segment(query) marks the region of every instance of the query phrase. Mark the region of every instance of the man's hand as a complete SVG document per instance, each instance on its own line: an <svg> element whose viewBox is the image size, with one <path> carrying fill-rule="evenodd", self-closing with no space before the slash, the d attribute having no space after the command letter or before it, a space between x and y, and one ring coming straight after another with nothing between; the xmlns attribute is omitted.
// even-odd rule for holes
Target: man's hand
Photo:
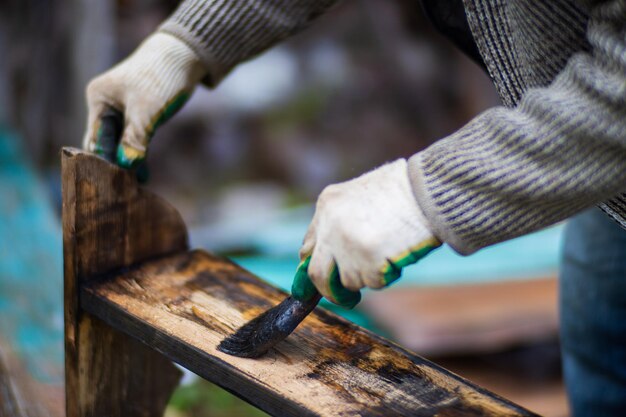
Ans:
<svg viewBox="0 0 626 417"><path fill-rule="evenodd" d="M442 243L430 232L428 223L417 204L409 182L406 160L401 159L346 182L329 186L319 196L314 217L310 225L300 252L301 264L299 272L306 269L311 280L320 293L331 301L349 308L353 307L360 299L358 292L362 287L381 288L388 285L400 277L402 268L416 262ZM292 292L299 293L303 291L296 286L306 280L295 280ZM353 293L346 294L346 289Z"/></svg>
<svg viewBox="0 0 626 417"><path fill-rule="evenodd" d="M87 87L88 121L83 146L86 150L102 154L102 148L99 143L101 133L101 118L107 109L113 108L124 114L124 127L120 144L117 149L117 162L120 166L128 168L138 165L145 157L149 141L157 127L168 119L187 101L196 85L205 74L206 70L195 53L183 42L174 36L163 33L156 33L147 38L135 51L132 55L105 73L92 80Z"/></svg>

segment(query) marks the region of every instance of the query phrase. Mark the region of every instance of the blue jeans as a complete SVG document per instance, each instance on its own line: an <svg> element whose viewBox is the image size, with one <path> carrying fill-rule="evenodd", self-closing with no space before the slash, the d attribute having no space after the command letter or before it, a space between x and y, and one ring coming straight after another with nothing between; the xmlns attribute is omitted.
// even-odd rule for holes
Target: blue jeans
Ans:
<svg viewBox="0 0 626 417"><path fill-rule="evenodd" d="M573 416L578 417L626 416L626 231L598 209L592 209L572 219L566 227L560 285L561 338L564 376Z"/></svg>

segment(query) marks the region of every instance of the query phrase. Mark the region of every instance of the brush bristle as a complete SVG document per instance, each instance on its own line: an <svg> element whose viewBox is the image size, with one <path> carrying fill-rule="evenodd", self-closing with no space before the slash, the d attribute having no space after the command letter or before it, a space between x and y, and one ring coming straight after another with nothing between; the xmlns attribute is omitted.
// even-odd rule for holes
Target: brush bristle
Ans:
<svg viewBox="0 0 626 417"><path fill-rule="evenodd" d="M276 315L275 310L281 305L278 305L255 318L241 327L233 334L224 339L218 346L218 350L228 354L240 357L254 358L262 355L270 348L264 349L263 346L268 333L266 329L273 327L273 323Z"/></svg>
<svg viewBox="0 0 626 417"><path fill-rule="evenodd" d="M288 297L279 304L258 316L244 325L231 335L225 338L216 348L220 351L237 357L256 358L261 356L278 343L286 338L315 307L320 297L315 297L311 300L304 302Z"/></svg>

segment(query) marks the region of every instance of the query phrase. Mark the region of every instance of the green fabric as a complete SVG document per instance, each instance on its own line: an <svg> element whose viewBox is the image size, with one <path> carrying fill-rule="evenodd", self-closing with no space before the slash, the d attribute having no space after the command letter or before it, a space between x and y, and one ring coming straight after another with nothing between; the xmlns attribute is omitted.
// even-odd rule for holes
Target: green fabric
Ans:
<svg viewBox="0 0 626 417"><path fill-rule="evenodd" d="M152 126L150 126L147 132L148 137L151 138L158 127L162 124L168 120L179 111L188 100L191 95L188 91L182 91L168 102L155 121Z"/></svg>
<svg viewBox="0 0 626 417"><path fill-rule="evenodd" d="M385 271L384 270L383 279L386 287L387 286L399 279L402 273L402 268L408 266L417 262L439 246L434 246L428 245L411 252L406 256L394 261L388 260L388 264Z"/></svg>
<svg viewBox="0 0 626 417"><path fill-rule="evenodd" d="M311 281L308 274L308 268L311 257L309 256L300 263L295 274L292 286L292 296L296 299L303 301L310 299L317 294L317 289ZM356 306L361 299L361 292L353 292L346 289L342 286L339 277L338 270L335 266L332 270L329 283L332 296L339 305L345 308L351 309Z"/></svg>

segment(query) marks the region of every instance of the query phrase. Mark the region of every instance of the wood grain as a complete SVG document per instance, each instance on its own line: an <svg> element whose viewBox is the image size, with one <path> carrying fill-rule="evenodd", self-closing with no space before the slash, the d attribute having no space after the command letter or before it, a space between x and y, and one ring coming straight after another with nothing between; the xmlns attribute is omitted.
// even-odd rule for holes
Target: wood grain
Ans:
<svg viewBox="0 0 626 417"><path fill-rule="evenodd" d="M283 416L473 416L528 416L533 414L377 336L322 309L316 309L288 339L278 345L263 358L255 360L232 357L217 351L216 346L222 339L248 320L282 300L285 295L231 262L202 251L192 251L145 263L116 275L90 281L81 291L81 305L85 310L158 350L168 357L203 377L225 388L271 414Z"/></svg>
<svg viewBox="0 0 626 417"><path fill-rule="evenodd" d="M176 210L159 198L138 188L133 173L116 167L97 157L72 148L64 148L62 154L64 286L66 386L66 403L67 417L161 416L168 398L178 382L181 374L169 360L126 335L115 330L82 310L79 305L79 288L93 276L166 254L182 251L187 248L187 236L185 226Z"/></svg>

